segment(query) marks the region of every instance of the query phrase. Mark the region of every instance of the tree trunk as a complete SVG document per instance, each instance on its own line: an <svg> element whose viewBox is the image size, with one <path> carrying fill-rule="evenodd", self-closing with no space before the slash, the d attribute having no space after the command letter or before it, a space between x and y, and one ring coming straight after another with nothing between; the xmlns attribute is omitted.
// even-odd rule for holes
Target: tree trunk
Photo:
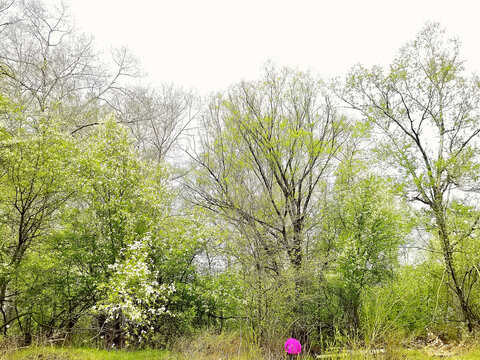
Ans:
<svg viewBox="0 0 480 360"><path fill-rule="evenodd" d="M445 267L452 283L451 287L455 294L459 303L462 314L469 331L472 331L474 326L478 324L478 319L473 312L468 303L468 300L465 294L463 287L461 286L457 277L457 272L455 262L453 256L453 250L448 232L446 223L443 212L439 205L433 207L438 228L438 235L442 245Z"/></svg>

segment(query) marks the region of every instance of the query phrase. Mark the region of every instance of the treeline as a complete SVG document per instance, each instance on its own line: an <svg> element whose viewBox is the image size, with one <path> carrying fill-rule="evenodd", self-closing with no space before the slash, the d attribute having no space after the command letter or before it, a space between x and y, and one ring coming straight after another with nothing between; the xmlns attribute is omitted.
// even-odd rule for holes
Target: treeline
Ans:
<svg viewBox="0 0 480 360"><path fill-rule="evenodd" d="M395 337L422 336L430 332L457 339L479 328L479 271L480 80L465 72L457 40L448 38L439 24L427 23L413 41L402 47L389 69L356 67L341 81L326 81L311 73L266 63L261 79L233 84L228 90L205 98L172 86L144 87L138 62L126 49L98 52L91 38L78 32L66 8L48 8L39 1L4 1L0 5L0 328L4 341L16 338L27 344L37 340L82 341L100 346L164 346L199 329L242 330L266 344L291 336L300 339L306 348L316 353L354 338L373 345Z"/></svg>

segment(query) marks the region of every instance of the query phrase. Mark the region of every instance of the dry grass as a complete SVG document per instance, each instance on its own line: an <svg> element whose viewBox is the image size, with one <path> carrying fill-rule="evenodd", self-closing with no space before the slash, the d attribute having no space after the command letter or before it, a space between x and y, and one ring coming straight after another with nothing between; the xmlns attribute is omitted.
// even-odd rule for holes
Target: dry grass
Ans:
<svg viewBox="0 0 480 360"><path fill-rule="evenodd" d="M175 344L173 348L174 353L183 355L180 359L185 360L262 360L275 360L290 359L284 351L284 342L281 340L274 342L265 343L261 346L259 342L250 335L239 331L219 334L209 332L204 332L194 338L182 339ZM315 359L309 356L303 355L294 358L300 360Z"/></svg>

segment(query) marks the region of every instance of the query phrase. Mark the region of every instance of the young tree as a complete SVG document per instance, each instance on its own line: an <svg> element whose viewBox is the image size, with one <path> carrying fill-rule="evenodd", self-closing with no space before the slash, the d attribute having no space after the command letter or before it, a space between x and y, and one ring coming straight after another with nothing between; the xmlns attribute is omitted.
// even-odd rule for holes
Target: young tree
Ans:
<svg viewBox="0 0 480 360"><path fill-rule="evenodd" d="M0 309L3 315L2 329L11 321L13 306L17 289L10 284L18 275L27 253L38 244L41 237L50 232L58 213L75 192L76 180L72 175L80 171L80 164L76 162L77 150L74 141L57 130L50 121L49 126L40 126L40 131L33 131L30 117L23 114L19 108L8 102L4 107L0 125L0 160L2 164L2 171L0 175L0 227L6 232L0 248L0 259L3 265L0 277ZM14 318L22 317L17 313Z"/></svg>
<svg viewBox="0 0 480 360"><path fill-rule="evenodd" d="M337 172L335 188L333 190L333 201L335 206L329 213L328 220L329 235L333 237L332 255L334 258L330 274L331 279L335 281L348 331L358 331L360 327L359 316L362 295L371 287L383 283L394 275L394 271L398 262L399 248L404 242L410 228L405 208L392 187L387 181L378 177L362 163L354 160L341 166Z"/></svg>
<svg viewBox="0 0 480 360"><path fill-rule="evenodd" d="M435 225L432 230L439 242L447 276L446 284L455 296L464 320L470 329L478 323L478 314L474 310L470 293L474 284L478 281L478 272L470 271L476 264L469 264L465 270L459 262L460 250L466 243L473 241L480 221L478 215L468 217L463 231L457 232L452 225L452 206L457 203L474 206L480 172L479 152L480 138L480 86L477 76L465 77L463 62L460 57L458 40L447 39L439 24L429 22L419 33L416 39L404 46L386 74L378 67L368 70L360 66L354 69L346 84L347 92L341 95L346 102L365 115L368 121L376 126L379 145L378 152L402 176L412 199L422 204Z"/></svg>

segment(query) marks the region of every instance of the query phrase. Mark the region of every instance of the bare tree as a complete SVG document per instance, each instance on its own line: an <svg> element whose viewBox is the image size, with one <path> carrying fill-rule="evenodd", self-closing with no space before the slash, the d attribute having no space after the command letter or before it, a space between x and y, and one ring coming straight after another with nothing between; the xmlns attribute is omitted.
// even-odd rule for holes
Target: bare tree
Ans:
<svg viewBox="0 0 480 360"><path fill-rule="evenodd" d="M15 23L19 20L18 19L11 15L9 11L9 10L12 6L14 4L15 0L4 0L0 1L0 36L6 27Z"/></svg>
<svg viewBox="0 0 480 360"><path fill-rule="evenodd" d="M195 93L182 90L170 85L164 85L157 89L142 87L131 88L128 92L124 92L117 97L113 106L117 112L117 118L131 129L138 146L146 159L159 163L165 162L167 156L172 155L172 151L177 150L176 156L178 156L179 145L184 139L194 122L199 112L200 106L199 98Z"/></svg>
<svg viewBox="0 0 480 360"><path fill-rule="evenodd" d="M102 54L95 50L91 37L79 33L74 26L73 20L64 4L49 10L41 1L24 0L16 3L8 10L16 15L19 21L5 28L0 41L0 74L4 80L0 83L1 90L13 100L29 111L32 116L39 115L45 119L61 114L62 121L73 131L89 124L101 110L101 105L106 104L110 95L115 92L122 91L124 87L120 84L122 78L129 77L137 74L137 65L135 60L126 49L118 49L112 52L110 64L106 64L102 59Z"/></svg>

